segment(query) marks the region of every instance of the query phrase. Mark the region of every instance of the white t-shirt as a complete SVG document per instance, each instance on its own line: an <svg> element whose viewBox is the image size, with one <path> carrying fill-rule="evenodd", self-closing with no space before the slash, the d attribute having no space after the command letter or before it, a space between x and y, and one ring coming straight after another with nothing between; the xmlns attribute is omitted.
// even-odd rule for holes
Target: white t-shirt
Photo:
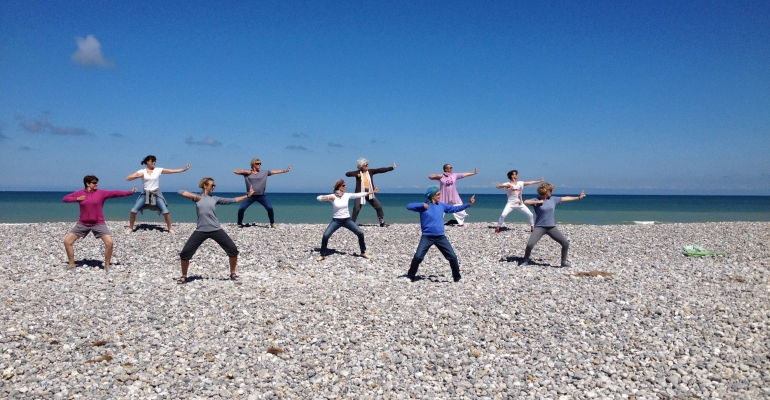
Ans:
<svg viewBox="0 0 770 400"><path fill-rule="evenodd" d="M147 173L146 169L139 170L137 173L142 174L142 179L144 191L145 190L153 191L159 189L159 180L161 173L162 175L163 168L154 168L152 175Z"/></svg>
<svg viewBox="0 0 770 400"><path fill-rule="evenodd" d="M515 184L511 184L509 181L509 186L505 188L508 198L509 203L518 205L523 203L522 199L522 195L523 183L519 181Z"/></svg>
<svg viewBox="0 0 770 400"><path fill-rule="evenodd" d="M333 206L333 218L336 219L346 218L350 218L348 203L350 199L357 199L365 196L368 193L362 192L360 193L345 193L339 198L333 194L318 196L317 199L319 201L328 201L323 198L329 196L334 197Z"/></svg>

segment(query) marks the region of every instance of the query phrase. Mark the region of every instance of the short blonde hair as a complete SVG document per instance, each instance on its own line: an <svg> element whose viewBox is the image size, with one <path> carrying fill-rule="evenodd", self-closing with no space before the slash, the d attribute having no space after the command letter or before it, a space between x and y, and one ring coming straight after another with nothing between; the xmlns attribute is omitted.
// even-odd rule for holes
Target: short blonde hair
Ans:
<svg viewBox="0 0 770 400"><path fill-rule="evenodd" d="M546 182L541 184L540 184L537 189L538 194L543 195L545 195L548 191L552 191L555 187L554 185Z"/></svg>
<svg viewBox="0 0 770 400"><path fill-rule="evenodd" d="M258 158L253 158L250 164L252 168L258 163L262 164L261 163L261 160Z"/></svg>
<svg viewBox="0 0 770 400"><path fill-rule="evenodd" d="M204 189L207 184L210 180L212 182L214 181L213 178L208 177L204 177L200 182L198 186L200 187L198 188Z"/></svg>

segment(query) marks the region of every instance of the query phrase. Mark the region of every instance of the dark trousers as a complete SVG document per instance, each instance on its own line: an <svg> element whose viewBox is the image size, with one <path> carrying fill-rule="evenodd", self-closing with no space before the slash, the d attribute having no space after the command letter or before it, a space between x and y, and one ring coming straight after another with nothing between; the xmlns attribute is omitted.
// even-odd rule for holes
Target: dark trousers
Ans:
<svg viewBox="0 0 770 400"><path fill-rule="evenodd" d="M555 227L535 227L533 232L531 234L526 246L524 258L525 260L529 259L532 250L543 235L548 235L562 246L561 255L561 264L566 264L567 260L569 245L569 240Z"/></svg>
<svg viewBox="0 0 770 400"><path fill-rule="evenodd" d="M238 213L237 224L242 225L243 220L245 211L249 206L255 202L259 202L267 211L269 220L272 225L274 222L274 214L273 207L267 198L265 194L261 195L254 195L245 199L241 204L239 208Z"/></svg>
<svg viewBox="0 0 770 400"><path fill-rule="evenodd" d="M366 248L364 236L364 232L349 218L342 218L340 219L333 219L326 229L323 235L320 254L323 256L327 255L328 250L327 249L328 241L332 234L341 227L344 227L353 232L357 236L361 253L366 253Z"/></svg>
<svg viewBox="0 0 770 400"><path fill-rule="evenodd" d="M446 259L449 261L454 280L459 280L461 277L458 259L449 241L445 235L435 236L429 236L423 235L413 258L407 275L411 278L415 277L419 266L431 246L435 245Z"/></svg>
<svg viewBox="0 0 770 400"><path fill-rule="evenodd" d="M196 252L200 245L207 239L212 239L219 244L229 257L236 257L239 253L235 244L223 229L209 232L194 231L185 244L180 254L181 260L190 260Z"/></svg>
<svg viewBox="0 0 770 400"><path fill-rule="evenodd" d="M380 221L384 219L384 214L383 209L381 204L377 198L368 199L364 197L365 201L369 202L375 210L378 218ZM352 217L352 221L355 222L362 207L361 200L359 199L354 199L353 212Z"/></svg>

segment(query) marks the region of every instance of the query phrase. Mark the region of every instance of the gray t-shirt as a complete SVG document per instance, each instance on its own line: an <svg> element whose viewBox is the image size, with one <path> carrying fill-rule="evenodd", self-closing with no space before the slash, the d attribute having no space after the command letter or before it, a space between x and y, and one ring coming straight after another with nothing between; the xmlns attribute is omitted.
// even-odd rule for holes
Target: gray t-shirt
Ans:
<svg viewBox="0 0 770 400"><path fill-rule="evenodd" d="M221 229L221 227L216 215L215 208L216 204L232 204L237 202L235 198L223 198L215 196L208 196L200 193L201 198L196 204L197 222L196 231L207 232L215 231ZM181 196L185 191L181 190L178 192Z"/></svg>
<svg viewBox="0 0 770 400"><path fill-rule="evenodd" d="M246 188L247 194L252 187L254 191L253 195L264 195L266 186L267 177L272 175L269 170L260 170L258 173L244 176L245 180Z"/></svg>
<svg viewBox="0 0 770 400"><path fill-rule="evenodd" d="M535 227L552 227L556 226L554 217L556 205L562 201L561 197L552 196L544 201L543 204L536 204L533 206L535 210L536 215Z"/></svg>

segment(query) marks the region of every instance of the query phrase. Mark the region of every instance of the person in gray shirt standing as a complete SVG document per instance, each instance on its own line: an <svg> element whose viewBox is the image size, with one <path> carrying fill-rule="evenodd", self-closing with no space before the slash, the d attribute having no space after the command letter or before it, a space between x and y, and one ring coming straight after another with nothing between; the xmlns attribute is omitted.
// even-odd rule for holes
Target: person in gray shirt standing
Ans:
<svg viewBox="0 0 770 400"><path fill-rule="evenodd" d="M203 190L200 195L181 190L177 193L186 198L193 200L196 204L197 222L196 229L187 241L180 253L182 276L176 281L179 285L187 282L187 274L190 261L201 244L209 238L217 242L229 257L230 275L230 280L239 280L235 272L236 268L238 251L236 245L222 228L217 218L215 208L216 204L231 204L243 201L254 193L253 188L249 187L249 194L235 198L223 198L211 195L216 186L212 178L207 177L200 180L199 187Z"/></svg>
<svg viewBox="0 0 770 400"><path fill-rule="evenodd" d="M251 170L235 169L234 174L244 176L246 185L247 191L253 188L253 195L250 195L241 205L238 210L237 223L239 229L243 227L243 221L245 210L254 202L258 202L266 209L270 223L270 228L275 228L274 212L272 206L266 196L265 192L267 177L272 175L286 173L291 171L290 165L284 170L260 170L262 164L260 159L256 158L251 160Z"/></svg>
<svg viewBox="0 0 770 400"><path fill-rule="evenodd" d="M579 196L567 196L561 197L551 196L555 185L548 183L542 183L538 188L539 199L531 199L524 201L524 205L530 205L534 206L536 216L534 228L527 243L523 261L518 265L525 266L530 264L530 259L531 251L543 235L548 235L562 246L561 255L561 267L569 267L573 266L567 260L569 245L569 241L558 229L555 224L555 217L554 217L556 205L565 202L581 200L586 196L583 190Z"/></svg>

